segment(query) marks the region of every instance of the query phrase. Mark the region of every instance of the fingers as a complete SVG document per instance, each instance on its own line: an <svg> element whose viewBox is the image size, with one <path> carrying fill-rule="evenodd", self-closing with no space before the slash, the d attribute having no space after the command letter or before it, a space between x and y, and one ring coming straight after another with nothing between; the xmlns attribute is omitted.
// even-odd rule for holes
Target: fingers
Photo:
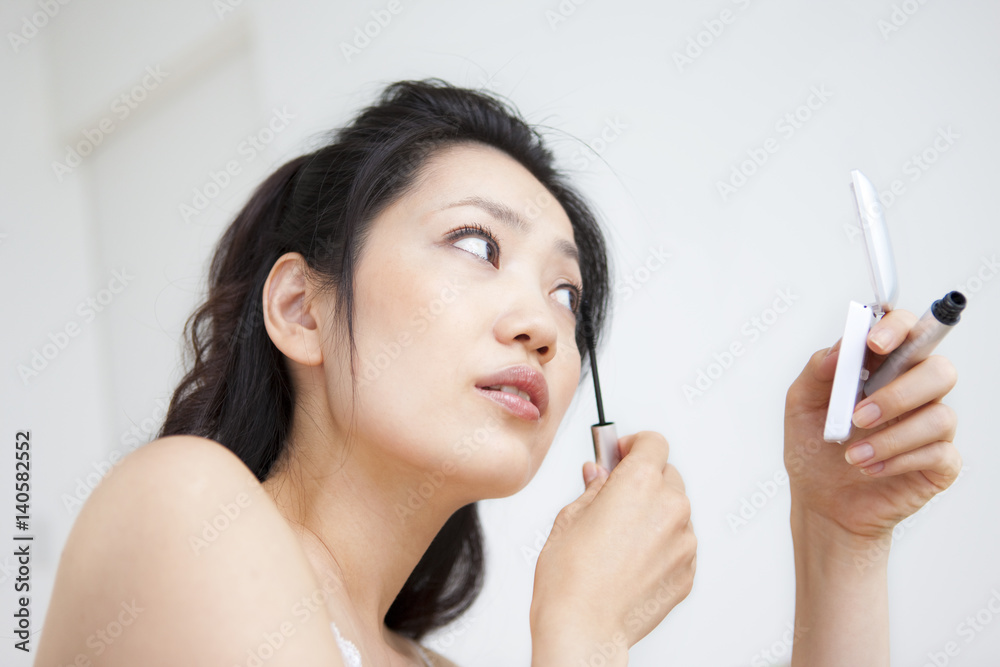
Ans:
<svg viewBox="0 0 1000 667"><path fill-rule="evenodd" d="M906 459L903 455L916 450L929 443L940 441L951 442L954 438L957 426L957 416L949 406L939 402L932 402L915 411L911 416L888 427L870 434L852 445L845 452L845 459L853 465L861 467L863 472L870 472L876 464L893 459L897 460L892 467L900 467Z"/></svg>
<svg viewBox="0 0 1000 667"><path fill-rule="evenodd" d="M668 463L669 451L669 443L662 434L652 431L641 431L619 438L618 444L622 459L611 474L614 478L630 477L650 471L658 473L667 484L682 495L687 492L683 479L675 467ZM595 466L600 470L605 470L600 466Z"/></svg>
<svg viewBox="0 0 1000 667"><path fill-rule="evenodd" d="M934 354L859 403L855 408L853 423L860 428L872 428L930 402L941 398L950 391L957 381L957 371L947 358Z"/></svg>
<svg viewBox="0 0 1000 667"><path fill-rule="evenodd" d="M868 337L868 347L877 354L886 355L900 345L906 338L918 318L909 311L898 309L887 313L871 327Z"/></svg>
<svg viewBox="0 0 1000 667"><path fill-rule="evenodd" d="M814 353L800 375L791 386L786 396L786 414L792 416L825 408L828 403L842 338L829 348ZM874 324L869 332L868 341L869 348L879 355L887 354L900 345L906 338L917 317L908 311L900 309L891 311Z"/></svg>
<svg viewBox="0 0 1000 667"><path fill-rule="evenodd" d="M652 465L662 472L666 467L669 454L669 444L663 435L653 431L642 431L619 438L618 443L623 462L627 457L636 462L640 462Z"/></svg>
<svg viewBox="0 0 1000 667"><path fill-rule="evenodd" d="M962 467L962 459L953 443L948 441L937 441L877 463L862 471L872 477L884 477L919 471L940 491L946 489L958 476Z"/></svg>

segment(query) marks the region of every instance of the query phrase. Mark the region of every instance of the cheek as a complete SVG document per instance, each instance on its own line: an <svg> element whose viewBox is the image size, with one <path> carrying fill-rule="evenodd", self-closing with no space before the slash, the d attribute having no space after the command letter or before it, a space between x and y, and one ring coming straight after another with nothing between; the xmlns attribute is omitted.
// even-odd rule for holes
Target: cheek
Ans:
<svg viewBox="0 0 1000 667"><path fill-rule="evenodd" d="M553 359L551 363L553 366L558 362L559 368L553 367L549 374L549 390L550 394L549 415L552 429L556 429L562 421L580 386L581 372L580 358L574 347L560 359Z"/></svg>
<svg viewBox="0 0 1000 667"><path fill-rule="evenodd" d="M365 409L376 412L383 421L387 410L400 418L391 421L405 423L409 429L430 419L441 420L442 406L456 399L454 393L471 371L467 366L473 339L476 335L461 282L426 267L413 266L393 267L383 262L384 269L369 273L360 271L356 288L355 319L356 365L359 399Z"/></svg>

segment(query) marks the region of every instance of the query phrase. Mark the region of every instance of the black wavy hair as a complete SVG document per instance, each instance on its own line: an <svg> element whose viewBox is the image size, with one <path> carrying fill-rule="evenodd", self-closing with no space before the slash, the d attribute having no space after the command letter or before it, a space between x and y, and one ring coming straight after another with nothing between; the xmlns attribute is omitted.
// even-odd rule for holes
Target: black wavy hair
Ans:
<svg viewBox="0 0 1000 667"><path fill-rule="evenodd" d="M207 296L184 325L185 352L190 368L174 391L160 436L192 434L214 439L234 452L263 482L285 449L296 395L282 353L274 346L263 326L262 288L273 265L284 252L300 252L323 287L335 291L337 312L345 314L354 381L356 353L353 320L355 266L372 220L413 186L423 163L439 148L472 141L498 148L513 157L540 181L568 214L579 250L584 296L576 337L586 375L588 337L600 339L610 296L606 244L601 231L585 200L555 167L553 155L543 144L542 137L512 106L489 93L458 87L433 78L389 83L375 103L363 109L351 123L330 133L321 148L283 164L257 188L216 245L209 272ZM484 567L483 538L475 502L458 509L440 530L388 610L384 623L391 629L415 640L455 619L472 605L482 586Z"/></svg>

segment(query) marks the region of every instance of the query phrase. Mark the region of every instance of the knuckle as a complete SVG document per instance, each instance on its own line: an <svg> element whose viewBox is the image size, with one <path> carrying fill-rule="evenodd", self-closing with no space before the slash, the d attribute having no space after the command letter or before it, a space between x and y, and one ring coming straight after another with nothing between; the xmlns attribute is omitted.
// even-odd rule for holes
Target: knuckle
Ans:
<svg viewBox="0 0 1000 667"><path fill-rule="evenodd" d="M807 407L806 404L804 390L797 379L789 388L786 393L785 408L785 412L798 412Z"/></svg>
<svg viewBox="0 0 1000 667"><path fill-rule="evenodd" d="M677 497L674 499L673 504L678 514L685 524L690 520L691 512L691 504L690 500L686 494L677 494Z"/></svg>
<svg viewBox="0 0 1000 667"><path fill-rule="evenodd" d="M660 478L660 473L649 463L645 461L639 461L628 467L628 471L631 483L644 487L653 483Z"/></svg>
<svg viewBox="0 0 1000 667"><path fill-rule="evenodd" d="M878 433L876 449L879 455L884 459L892 456L898 452L901 448L901 441L899 436L898 429L890 428L884 429Z"/></svg>
<svg viewBox="0 0 1000 667"><path fill-rule="evenodd" d="M942 458L944 459L947 475L953 479L957 478L962 468L963 462L961 455L951 441L943 441L941 444L943 450Z"/></svg>
<svg viewBox="0 0 1000 667"><path fill-rule="evenodd" d="M698 541L692 530L687 533L687 540L689 544L687 545L686 552L688 552L693 560L697 553Z"/></svg>
<svg viewBox="0 0 1000 667"><path fill-rule="evenodd" d="M681 491L686 492L686 486L683 478L677 468L673 464L667 463L664 467L662 474L663 478L667 480L673 486L678 487Z"/></svg>
<svg viewBox="0 0 1000 667"><path fill-rule="evenodd" d="M931 420L931 427L934 434L948 434L954 432L957 426L957 414L951 407L945 404L939 402L934 404L929 412Z"/></svg>
<svg viewBox="0 0 1000 667"><path fill-rule="evenodd" d="M958 376L957 370L950 360L946 357L939 355L932 355L927 361L929 362L936 375L940 377L949 391L956 385Z"/></svg>
<svg viewBox="0 0 1000 667"><path fill-rule="evenodd" d="M963 459L960 453L955 446L951 443L952 459L953 471L957 479L963 467L964 463Z"/></svg>
<svg viewBox="0 0 1000 667"><path fill-rule="evenodd" d="M654 431L641 431L637 433L637 438L649 441L651 444L655 444L659 446L669 453L669 443L665 437L661 433Z"/></svg>
<svg viewBox="0 0 1000 667"><path fill-rule="evenodd" d="M682 594L680 600L687 599L685 598L689 595L693 588L694 578L694 564L692 564L691 572L685 577L682 589Z"/></svg>
<svg viewBox="0 0 1000 667"><path fill-rule="evenodd" d="M893 381L881 389L882 396L878 402L883 412L897 412L897 406L905 405L909 393L903 388L905 383Z"/></svg>
<svg viewBox="0 0 1000 667"><path fill-rule="evenodd" d="M894 457L894 464L895 468L901 471L906 471L913 470L917 462L915 452L911 451L904 452Z"/></svg>

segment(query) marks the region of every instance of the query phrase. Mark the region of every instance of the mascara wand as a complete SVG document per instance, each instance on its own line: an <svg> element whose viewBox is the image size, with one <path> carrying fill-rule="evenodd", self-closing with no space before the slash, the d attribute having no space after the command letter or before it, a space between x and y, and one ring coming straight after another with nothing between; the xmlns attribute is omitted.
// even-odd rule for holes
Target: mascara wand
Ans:
<svg viewBox="0 0 1000 667"><path fill-rule="evenodd" d="M620 457L618 446L618 438L614 422L606 422L605 418L596 357L595 343L593 333L592 323L587 309L585 324L585 334L595 391L599 422L591 427L596 463L605 468L609 473L618 464Z"/></svg>

